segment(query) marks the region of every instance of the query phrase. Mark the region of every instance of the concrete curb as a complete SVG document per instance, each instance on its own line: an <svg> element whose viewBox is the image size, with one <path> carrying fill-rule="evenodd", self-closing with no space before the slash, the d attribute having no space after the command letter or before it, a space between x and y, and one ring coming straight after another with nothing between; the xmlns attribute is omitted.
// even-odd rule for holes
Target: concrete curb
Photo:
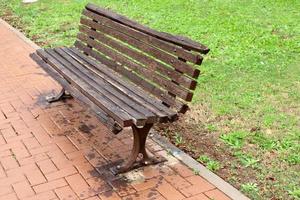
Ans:
<svg viewBox="0 0 300 200"><path fill-rule="evenodd" d="M151 138L157 143L169 152L175 157L183 163L192 169L199 172L200 177L201 176L213 184L220 190L226 194L229 197L234 200L250 200L249 198L244 195L239 191L231 185L215 174L207 169L191 157L185 153L169 142L166 138L161 136L157 133L154 131L152 131ZM7 23L7 22L0 18L0 24L2 24L13 32L21 39L28 44L34 49L40 49L40 47L34 43L34 42L29 39L22 33Z"/></svg>
<svg viewBox="0 0 300 200"><path fill-rule="evenodd" d="M36 50L36 49L40 49L40 47L34 43L34 42L29 39L22 33L20 31L13 27L1 18L0 19L0 24L4 25L6 27L13 32L21 39L28 44L33 48Z"/></svg>
<svg viewBox="0 0 300 200"><path fill-rule="evenodd" d="M201 164L169 142L165 137L160 136L157 132L153 131L152 130L152 134L151 138L157 143L169 152L175 157L183 163L192 169L198 172L199 172L200 177L201 176L214 185L229 197L234 200L251 200L243 194L238 190L221 178L206 168Z"/></svg>

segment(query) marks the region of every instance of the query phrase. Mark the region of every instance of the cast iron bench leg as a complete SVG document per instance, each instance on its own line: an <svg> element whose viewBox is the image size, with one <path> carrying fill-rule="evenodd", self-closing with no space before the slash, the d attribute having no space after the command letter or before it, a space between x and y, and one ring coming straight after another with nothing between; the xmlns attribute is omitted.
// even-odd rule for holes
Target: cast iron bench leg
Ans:
<svg viewBox="0 0 300 200"><path fill-rule="evenodd" d="M62 89L57 95L47 96L46 99L47 102L50 103L62 100L63 99L72 98L72 96L68 93L66 92L64 88L62 88Z"/></svg>
<svg viewBox="0 0 300 200"><path fill-rule="evenodd" d="M122 166L119 165L112 171L116 174L124 173L136 168L143 166L149 165L156 164L166 161L166 159L162 157L158 156L154 157L150 157L147 152L145 147L148 134L153 125L154 124L146 124L144 127L140 128L134 125L132 125L133 137L134 138L132 151L130 156L127 162ZM142 158L138 160L141 154Z"/></svg>

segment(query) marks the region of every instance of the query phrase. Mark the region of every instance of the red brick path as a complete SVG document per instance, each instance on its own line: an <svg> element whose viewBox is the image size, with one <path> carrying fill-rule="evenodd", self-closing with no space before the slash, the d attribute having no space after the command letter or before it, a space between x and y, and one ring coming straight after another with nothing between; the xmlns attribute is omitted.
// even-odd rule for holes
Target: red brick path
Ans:
<svg viewBox="0 0 300 200"><path fill-rule="evenodd" d="M7 200L20 199L24 200L73 199L101 200L124 199L128 200L135 199L208 200L208 199L221 200L230 199L203 178L194 174L191 170L170 155L152 140L148 140L149 150L154 154L164 155L169 161L162 165L152 166L137 170L121 176L113 176L109 170L110 165L127 156L131 147L132 140L129 129L115 137L90 113L75 100L70 100L63 102L54 103L50 105L45 102L44 97L54 91L59 91L59 85L53 80L29 58L29 53L35 50L15 34L0 23L0 200Z"/></svg>

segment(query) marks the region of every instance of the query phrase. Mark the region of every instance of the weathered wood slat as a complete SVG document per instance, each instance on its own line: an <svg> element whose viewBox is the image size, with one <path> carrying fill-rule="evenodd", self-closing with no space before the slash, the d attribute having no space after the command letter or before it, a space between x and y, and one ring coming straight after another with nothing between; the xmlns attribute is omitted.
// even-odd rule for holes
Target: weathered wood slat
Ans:
<svg viewBox="0 0 300 200"><path fill-rule="evenodd" d="M200 52L205 54L209 52L209 48L199 43L182 36L175 36L168 33L162 32L157 31L149 28L138 23L125 17L108 10L98 7L92 4L87 4L86 9L98 14L104 16L113 20L120 23L135 29L153 36L158 38L169 42L183 47L189 49Z"/></svg>
<svg viewBox="0 0 300 200"><path fill-rule="evenodd" d="M133 109L128 106L118 99L113 96L109 93L104 90L103 88L98 86L96 82L91 79L87 79L89 78L89 76L83 73L74 66L70 65L70 63L63 58L58 55L53 49L46 49L46 52L61 63L62 64L71 72L80 79L79 87L81 86L80 84L84 83L88 85L93 92L97 93L98 96L100 96L106 100L110 103L110 107L114 107L117 106L127 114L128 114L133 121L133 123L137 125L137 126L141 126L145 125L147 118L140 113L137 112ZM100 99L98 101L101 103Z"/></svg>
<svg viewBox="0 0 300 200"><path fill-rule="evenodd" d="M83 94L86 96L109 115L117 121L121 126L125 127L130 126L133 124L133 120L131 116L120 108L121 107L116 106L112 106L112 103L106 98L94 91L93 88L84 82L80 81L82 80L73 74L73 73L66 69L66 67L54 58L44 51L42 50L37 50L37 54L41 57L57 71L69 82L77 89Z"/></svg>
<svg viewBox="0 0 300 200"><path fill-rule="evenodd" d="M65 52L62 49L56 48L54 50L57 54L54 54L55 58L59 59L57 53L62 57L60 59L64 59L68 62L72 64L73 68L69 69L79 73L78 76L82 77L83 81L84 80L91 85L99 92L104 95L113 102L135 118L137 119L141 119L145 118L146 119L145 123L154 123L157 121L157 117L151 112L144 107L136 103L126 95L123 94L114 89L108 82L102 79L98 75L87 69L82 65L75 60ZM74 70L74 67L78 69L78 71Z"/></svg>
<svg viewBox="0 0 300 200"><path fill-rule="evenodd" d="M128 67L135 71L139 74L145 76L143 77L151 80L158 84L167 90L171 90L179 97L187 101L191 101L193 94L193 93L188 91L181 87L180 87L164 77L154 71L140 65L127 58L123 55L119 53L115 50L109 48L101 43L91 39L86 35L79 33L77 37L77 38L96 49L106 55L117 61L122 63ZM119 44L118 43L114 43L111 41L106 41L107 45L109 43L110 46L117 47L115 48L119 50L123 47L117 45ZM129 50L125 48L121 51L125 50L123 51Z"/></svg>
<svg viewBox="0 0 300 200"><path fill-rule="evenodd" d="M154 98L149 95L145 95L145 91L143 91L139 88L135 86L128 81L123 80L121 76L106 66L100 63L93 60L89 57L83 54L76 49L62 48L62 49L75 59L83 65L84 65L90 70L95 72L99 76L104 79L108 82L118 90L129 96L132 100L137 102L144 106L148 109L155 113L159 118L159 122L166 122L168 118L172 119L176 118L176 112L172 111L161 104L161 102Z"/></svg>
<svg viewBox="0 0 300 200"><path fill-rule="evenodd" d="M85 55L80 52L82 51L76 48L70 48L71 51L81 58L86 62L95 67L100 71L104 73L106 76L110 77L113 81L117 81L120 85L122 85L124 90L133 92L136 95L140 97L145 101L146 101L160 110L166 113L170 116L176 115L176 112L173 111L166 107L162 105L161 106L162 102L149 94L145 95L145 91L139 87L130 82L123 80L124 78L118 73L109 67L108 67L100 62L90 59L91 57ZM112 65L116 65L114 62Z"/></svg>
<svg viewBox="0 0 300 200"><path fill-rule="evenodd" d="M56 71L44 61L37 55L34 53L29 55L31 56L30 57L40 66L53 78L61 84L63 88L65 88L70 94L81 102L83 103L90 109L96 113L97 118L111 131L115 134L116 134L122 131L122 127L114 120L110 117L102 110L95 104L91 101L84 95L75 88L68 82Z"/></svg>
<svg viewBox="0 0 300 200"><path fill-rule="evenodd" d="M186 111L186 109L181 109L187 107L185 103L183 103L176 99L172 97L166 92L158 88L126 69L124 66L120 65L113 61L108 59L104 56L93 50L89 48L81 42L80 41L76 41L74 45L80 50L93 57L97 60L108 66L115 71L123 75L128 78L133 82L160 99L164 102L165 102L172 107L173 107L178 111L183 110L181 111Z"/></svg>
<svg viewBox="0 0 300 200"><path fill-rule="evenodd" d="M90 18L102 25L109 27L117 31L121 32L125 34L129 37L135 38L143 42L165 51L176 56L181 57L192 63L200 65L203 59L202 55L192 53L192 52L187 51L182 48L175 45L156 38L152 36L131 28L129 27L114 21L110 19L94 13L88 10L84 10L82 14L89 18Z"/></svg>
<svg viewBox="0 0 300 200"><path fill-rule="evenodd" d="M129 37L124 36L124 34L120 33L119 33L115 31L108 34L117 37L133 46L134 46L140 49L144 52L149 54L171 66L180 71L194 78L198 78L198 77L200 73L199 69L196 69L191 66L187 64L182 62L176 58L162 51L152 47L148 45L142 45L145 44L138 41L139 40L132 39ZM104 35L100 33L102 32L106 32L108 33L110 31L105 29L105 25L98 31L102 31L98 32L93 31L89 31L88 34L89 35L96 38L103 39ZM131 56L137 55L133 53L135 51L131 51L126 54L130 53L130 57ZM141 61L145 61L145 55L144 57L140 56ZM174 71L168 71L173 73L168 74L171 75L176 74L176 72ZM154 59L152 58L153 65L156 64L158 65ZM81 31L85 31L88 29L81 28ZM107 42L108 41L107 37L103 42ZM166 66L162 66L162 68L164 67ZM119 44L121 43L116 43Z"/></svg>
<svg viewBox="0 0 300 200"><path fill-rule="evenodd" d="M92 28L101 31L99 32L95 32L84 26L80 26L79 30L97 39L99 38L101 40L105 39L106 43L113 40L100 33L101 32L114 37L127 43L132 46L141 50L146 53L155 57L163 61L166 61L171 67L165 65L158 61L153 58L147 56L139 51L128 48L124 48L124 52L135 59L151 68L158 71L163 74L175 80L180 84L185 87L189 89L194 89L196 86L196 81L184 75L179 73L172 68L175 67L178 71L186 72L190 71L192 75L199 76L199 69L194 69L189 65L180 61L176 58L166 53L139 41L124 34L120 32L118 32L96 23L91 20L86 19L82 19L82 24L92 27Z"/></svg>

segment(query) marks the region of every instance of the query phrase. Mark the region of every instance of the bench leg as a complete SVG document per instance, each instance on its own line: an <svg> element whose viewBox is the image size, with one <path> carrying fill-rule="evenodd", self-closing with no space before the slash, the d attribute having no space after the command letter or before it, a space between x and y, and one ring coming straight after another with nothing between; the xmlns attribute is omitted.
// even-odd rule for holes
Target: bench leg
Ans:
<svg viewBox="0 0 300 200"><path fill-rule="evenodd" d="M46 97L46 101L49 103L50 103L62 100L63 99L72 98L72 96L66 92L64 88L62 88L62 89L57 95L49 96Z"/></svg>
<svg viewBox="0 0 300 200"><path fill-rule="evenodd" d="M153 125L154 124L146 124L143 128L139 128L134 125L132 126L133 136L134 137L133 146L131 153L131 154L128 160L123 166L119 166L119 165L113 170L115 174L123 173L139 167L148 165L160 163L165 161L167 160L163 158L158 156L156 157L150 157L147 152L145 147L148 134ZM142 158L138 160L141 154Z"/></svg>

